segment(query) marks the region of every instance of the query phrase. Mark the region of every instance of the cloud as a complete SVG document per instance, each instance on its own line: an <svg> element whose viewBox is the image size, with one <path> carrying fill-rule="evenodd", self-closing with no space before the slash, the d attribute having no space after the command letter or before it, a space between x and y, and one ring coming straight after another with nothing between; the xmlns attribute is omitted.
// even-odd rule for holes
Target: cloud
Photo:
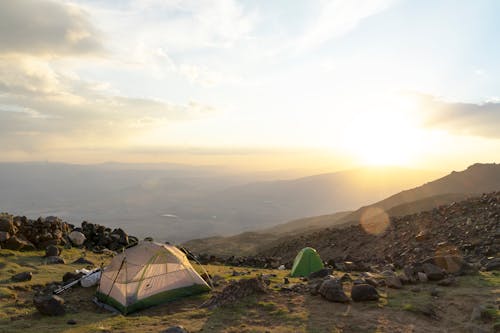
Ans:
<svg viewBox="0 0 500 333"><path fill-rule="evenodd" d="M21 1L0 1L0 53L5 53L47 55L78 55L99 53L103 51L103 47L100 34L90 21L87 13L77 6L45 0L25 0Z"/></svg>
<svg viewBox="0 0 500 333"><path fill-rule="evenodd" d="M336 37L342 36L355 28L363 19L381 12L389 7L395 0L333 0L323 2L319 10L319 14L314 21L303 33L296 42L296 48L300 51L315 48Z"/></svg>
<svg viewBox="0 0 500 333"><path fill-rule="evenodd" d="M419 95L418 99L425 118L424 126L434 128L443 129L455 134L460 135L474 136L498 139L500 138L500 132L499 128L500 120L500 102L488 102L480 104L469 103L451 102L445 101L429 95Z"/></svg>

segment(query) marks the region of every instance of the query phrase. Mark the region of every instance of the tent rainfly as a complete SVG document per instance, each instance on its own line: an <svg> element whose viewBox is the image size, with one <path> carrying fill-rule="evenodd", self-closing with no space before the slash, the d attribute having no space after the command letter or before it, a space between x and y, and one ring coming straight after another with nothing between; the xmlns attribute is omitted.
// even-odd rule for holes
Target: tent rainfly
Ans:
<svg viewBox="0 0 500 333"><path fill-rule="evenodd" d="M316 250L310 247L306 247L301 250L297 255L294 261L290 275L290 276L294 277L303 276L301 277L307 276L312 273L318 271L324 267L322 260Z"/></svg>
<svg viewBox="0 0 500 333"><path fill-rule="evenodd" d="M190 295L196 294L210 290L209 286L193 268L184 253L174 246L147 241L143 241L137 245L126 250L122 253L114 257L110 264L103 270L96 296L98 300L111 306L126 314L148 307Z"/></svg>

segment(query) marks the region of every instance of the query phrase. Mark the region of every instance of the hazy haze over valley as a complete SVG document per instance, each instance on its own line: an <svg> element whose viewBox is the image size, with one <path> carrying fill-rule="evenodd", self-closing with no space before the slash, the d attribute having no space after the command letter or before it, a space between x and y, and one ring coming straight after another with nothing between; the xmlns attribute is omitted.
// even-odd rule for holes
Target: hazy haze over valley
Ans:
<svg viewBox="0 0 500 333"><path fill-rule="evenodd" d="M280 176L284 173L239 173L215 167L197 167L171 164L155 165L114 164L88 165L76 165L49 163L0 163L0 210L32 217L57 215L76 225L85 220L115 227L122 227L131 233L143 237L152 235L159 240L179 241L215 235L225 235L268 227L302 217L331 213L340 210L352 209L384 198L399 191L434 179L438 172L409 170L401 168L384 168L362 169L283 180Z"/></svg>

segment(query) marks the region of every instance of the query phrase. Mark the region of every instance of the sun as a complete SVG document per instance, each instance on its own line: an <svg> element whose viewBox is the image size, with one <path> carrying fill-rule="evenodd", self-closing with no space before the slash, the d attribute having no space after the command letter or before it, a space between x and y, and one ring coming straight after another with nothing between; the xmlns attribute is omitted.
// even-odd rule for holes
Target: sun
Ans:
<svg viewBox="0 0 500 333"><path fill-rule="evenodd" d="M376 112L366 113L357 119L350 122L345 131L343 138L343 145L350 155L351 155L363 165L384 166L408 166L415 163L418 159L425 140L422 131L412 117L405 113L386 111L384 112Z"/></svg>

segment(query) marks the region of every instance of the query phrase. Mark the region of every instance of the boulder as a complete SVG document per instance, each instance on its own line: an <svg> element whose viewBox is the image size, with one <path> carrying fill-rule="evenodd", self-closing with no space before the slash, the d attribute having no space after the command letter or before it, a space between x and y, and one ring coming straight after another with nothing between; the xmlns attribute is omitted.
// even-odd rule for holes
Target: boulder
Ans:
<svg viewBox="0 0 500 333"><path fill-rule="evenodd" d="M59 256L48 256L50 257L46 257L46 264L65 264L65 262L63 258Z"/></svg>
<svg viewBox="0 0 500 333"><path fill-rule="evenodd" d="M320 270L315 272L310 273L307 277L309 279L323 278L331 274L332 273L332 269L324 268Z"/></svg>
<svg viewBox="0 0 500 333"><path fill-rule="evenodd" d="M428 263L424 263L423 266L424 273L426 274L428 279L432 281L438 281L444 278L444 274L443 270L439 267L435 265Z"/></svg>
<svg viewBox="0 0 500 333"><path fill-rule="evenodd" d="M32 272L21 272L23 273L19 273L12 276L11 279L15 282L20 282L29 281L31 280L33 275Z"/></svg>
<svg viewBox="0 0 500 333"><path fill-rule="evenodd" d="M450 286L456 283L456 281L454 277L452 276L450 276L437 282L437 285L442 286Z"/></svg>
<svg viewBox="0 0 500 333"><path fill-rule="evenodd" d="M65 314L64 299L58 296L54 295L44 295L40 296L36 296L34 299L34 304L36 308L41 314L51 316L61 316Z"/></svg>
<svg viewBox="0 0 500 333"><path fill-rule="evenodd" d="M86 239L85 235L81 232L74 230L76 231L72 231L68 236L73 245L78 246L82 246L84 243Z"/></svg>
<svg viewBox="0 0 500 333"><path fill-rule="evenodd" d="M80 258L74 261L73 264L81 264L86 265L95 266L95 262L94 264L92 261L85 259L87 258L81 257Z"/></svg>
<svg viewBox="0 0 500 333"><path fill-rule="evenodd" d="M424 283L428 281L427 275L426 274L422 272L418 272L417 275L419 282Z"/></svg>
<svg viewBox="0 0 500 333"><path fill-rule="evenodd" d="M356 302L363 301L368 301L377 300L379 299L379 295L376 289L372 286L368 284L357 284L359 285L354 285L351 290L351 296L352 300Z"/></svg>
<svg viewBox="0 0 500 333"><path fill-rule="evenodd" d="M18 230L14 223L12 216L0 216L0 231L7 232L11 235L12 235L16 234Z"/></svg>
<svg viewBox="0 0 500 333"><path fill-rule="evenodd" d="M387 276L385 279L386 286L390 288L397 289L401 289L403 286L400 280L397 276Z"/></svg>
<svg viewBox="0 0 500 333"><path fill-rule="evenodd" d="M350 301L349 297L344 293L341 282L338 279L332 278L324 280L319 289L319 294L324 298L329 301L334 302L346 303Z"/></svg>
<svg viewBox="0 0 500 333"><path fill-rule="evenodd" d="M55 256L59 256L61 252L60 248L57 248L59 247L52 245L50 245L46 247L45 252L45 256L48 257Z"/></svg>
<svg viewBox="0 0 500 333"><path fill-rule="evenodd" d="M485 265L485 270L487 271L500 270L500 258L495 258L491 260Z"/></svg>
<svg viewBox="0 0 500 333"><path fill-rule="evenodd" d="M161 331L161 333L190 333L182 326L173 326L171 327L170 327L165 330Z"/></svg>
<svg viewBox="0 0 500 333"><path fill-rule="evenodd" d="M30 242L22 239L16 236L11 236L4 244L4 248L12 250L23 251L32 251L36 249L34 245Z"/></svg>
<svg viewBox="0 0 500 333"><path fill-rule="evenodd" d="M2 243L6 241L10 238L10 233L5 231L0 231L0 243Z"/></svg>

